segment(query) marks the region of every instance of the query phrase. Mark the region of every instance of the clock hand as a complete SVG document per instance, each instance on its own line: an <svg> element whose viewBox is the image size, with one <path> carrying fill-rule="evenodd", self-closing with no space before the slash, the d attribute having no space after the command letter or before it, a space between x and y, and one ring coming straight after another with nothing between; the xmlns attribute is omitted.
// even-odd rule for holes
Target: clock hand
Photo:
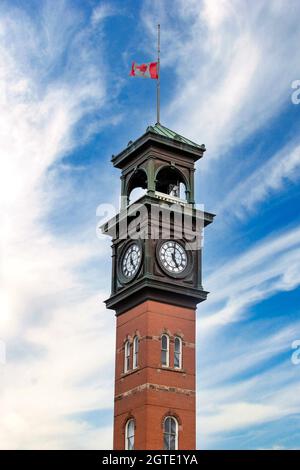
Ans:
<svg viewBox="0 0 300 470"><path fill-rule="evenodd" d="M171 254L173 262L175 263L175 267L178 268L179 266L179 265L176 260L175 255L175 247L174 249L174 253Z"/></svg>
<svg viewBox="0 0 300 470"><path fill-rule="evenodd" d="M129 259L131 267L135 268L134 267L134 266L132 258L132 254L131 253Z"/></svg>

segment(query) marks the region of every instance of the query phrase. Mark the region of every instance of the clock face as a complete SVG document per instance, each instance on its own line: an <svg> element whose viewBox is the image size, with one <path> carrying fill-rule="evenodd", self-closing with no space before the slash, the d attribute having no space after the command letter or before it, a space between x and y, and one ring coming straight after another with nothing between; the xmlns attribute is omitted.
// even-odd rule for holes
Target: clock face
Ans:
<svg viewBox="0 0 300 470"><path fill-rule="evenodd" d="M160 261L165 270L166 270L170 273L175 274L180 274L186 269L188 261L187 253L183 246L179 243L175 241L170 240L165 242L161 245L159 251L159 255Z"/></svg>
<svg viewBox="0 0 300 470"><path fill-rule="evenodd" d="M126 250L123 256L121 265L122 273L125 277L129 280L133 278L137 272L140 266L141 260L142 255L140 246L136 243L132 243Z"/></svg>

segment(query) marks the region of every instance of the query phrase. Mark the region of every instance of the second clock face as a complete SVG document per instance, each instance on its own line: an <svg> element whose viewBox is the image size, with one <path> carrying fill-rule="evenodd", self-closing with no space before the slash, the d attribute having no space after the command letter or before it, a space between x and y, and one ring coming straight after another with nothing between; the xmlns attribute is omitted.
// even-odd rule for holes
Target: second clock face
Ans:
<svg viewBox="0 0 300 470"><path fill-rule="evenodd" d="M142 255L140 246L136 243L132 243L126 250L123 256L122 263L122 273L127 279L131 279L134 277L138 270L141 262L141 257Z"/></svg>
<svg viewBox="0 0 300 470"><path fill-rule="evenodd" d="M171 240L164 242L161 246L159 250L159 255L160 261L165 270L173 274L180 274L186 269L188 261L187 253L183 246L179 243L175 241Z"/></svg>

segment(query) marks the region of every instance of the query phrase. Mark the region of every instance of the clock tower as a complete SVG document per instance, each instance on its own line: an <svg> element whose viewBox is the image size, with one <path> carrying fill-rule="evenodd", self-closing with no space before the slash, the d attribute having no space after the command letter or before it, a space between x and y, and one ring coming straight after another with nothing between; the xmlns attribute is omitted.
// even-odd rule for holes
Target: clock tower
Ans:
<svg viewBox="0 0 300 470"><path fill-rule="evenodd" d="M205 145L199 145L161 125L148 126L145 133L112 158L113 165L121 171L121 208L118 214L102 226L102 232L112 237L112 282L111 295L105 305L116 312L116 349L114 417L114 449L156 450L195 449L196 442L195 351L195 313L197 304L205 300L208 293L202 287L201 264L203 228L212 222L214 215L203 211L196 207L194 197L194 184L195 162L204 156ZM139 191L139 196L134 202L133 195Z"/></svg>

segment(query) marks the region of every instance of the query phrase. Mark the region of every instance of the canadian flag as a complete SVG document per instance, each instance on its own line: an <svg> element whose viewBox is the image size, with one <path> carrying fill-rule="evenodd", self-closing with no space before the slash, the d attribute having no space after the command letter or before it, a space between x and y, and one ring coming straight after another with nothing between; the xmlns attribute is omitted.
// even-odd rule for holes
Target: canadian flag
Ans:
<svg viewBox="0 0 300 470"><path fill-rule="evenodd" d="M130 73L130 76L143 77L145 78L158 79L158 66L157 62L146 63L144 64L139 65L134 62L133 61L132 66Z"/></svg>

